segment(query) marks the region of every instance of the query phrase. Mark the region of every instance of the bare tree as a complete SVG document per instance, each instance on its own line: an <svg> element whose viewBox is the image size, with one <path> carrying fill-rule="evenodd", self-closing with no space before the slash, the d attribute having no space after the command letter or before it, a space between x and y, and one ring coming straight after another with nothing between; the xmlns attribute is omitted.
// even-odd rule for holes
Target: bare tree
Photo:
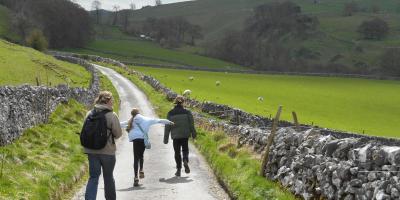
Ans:
<svg viewBox="0 0 400 200"><path fill-rule="evenodd" d="M351 2L345 3L343 13L344 11L344 16L350 16L355 15L353 14L359 11L359 7L357 3L358 2L352 1Z"/></svg>
<svg viewBox="0 0 400 200"><path fill-rule="evenodd" d="M162 5L162 1L160 0L155 0L155 5L158 6Z"/></svg>
<svg viewBox="0 0 400 200"><path fill-rule="evenodd" d="M116 25L118 20L118 14L120 7L121 6L115 5L113 7L114 14L114 18L113 23L112 25Z"/></svg>
<svg viewBox="0 0 400 200"><path fill-rule="evenodd" d="M133 19L133 13L136 8L136 6L132 1L129 5L129 9L127 10L123 10L121 14L122 14L123 23L123 27L125 31L127 31L129 26L129 17L132 17Z"/></svg>
<svg viewBox="0 0 400 200"><path fill-rule="evenodd" d="M101 2L98 0L94 0L92 3L92 10L93 10L97 11L95 12L96 14L96 22L98 25L100 20L100 16Z"/></svg>
<svg viewBox="0 0 400 200"><path fill-rule="evenodd" d="M136 10L136 6L134 2L133 4L133 1L129 4L130 8L131 11Z"/></svg>
<svg viewBox="0 0 400 200"><path fill-rule="evenodd" d="M121 13L123 22L122 23L124 31L127 31L129 24L129 16L130 10L126 9L128 10L122 10Z"/></svg>
<svg viewBox="0 0 400 200"><path fill-rule="evenodd" d="M188 33L190 37L190 42L189 44L193 46L195 46L195 40L198 39L202 39L204 37L202 33L200 32L202 32L202 28L198 25L190 25L188 32Z"/></svg>

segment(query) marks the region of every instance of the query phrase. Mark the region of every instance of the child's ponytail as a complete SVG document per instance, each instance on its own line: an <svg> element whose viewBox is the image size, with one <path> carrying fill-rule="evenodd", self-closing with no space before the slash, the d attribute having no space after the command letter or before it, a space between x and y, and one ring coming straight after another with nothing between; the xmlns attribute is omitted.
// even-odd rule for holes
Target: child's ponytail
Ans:
<svg viewBox="0 0 400 200"><path fill-rule="evenodd" d="M132 124L133 124L134 117L138 114L139 114L139 110L137 108L133 108L131 112L132 117L130 119L128 122L128 127L127 125L126 131L128 132L133 128Z"/></svg>

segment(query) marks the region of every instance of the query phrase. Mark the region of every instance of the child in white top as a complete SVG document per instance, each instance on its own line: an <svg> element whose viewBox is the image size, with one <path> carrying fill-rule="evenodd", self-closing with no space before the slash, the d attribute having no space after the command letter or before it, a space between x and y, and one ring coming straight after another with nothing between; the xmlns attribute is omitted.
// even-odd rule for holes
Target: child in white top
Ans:
<svg viewBox="0 0 400 200"><path fill-rule="evenodd" d="M130 120L126 121L120 123L121 127L125 128L128 132L129 142L133 142L134 156L134 171L135 177L134 182L134 186L139 186L138 169L140 164L140 172L139 177L144 179L143 164L144 162L143 157L145 149L145 145L148 141L147 142L148 138L147 134L151 126L158 123L163 124L173 125L174 123L166 119L159 119L146 117L140 114L138 109L134 108L131 112L132 116Z"/></svg>

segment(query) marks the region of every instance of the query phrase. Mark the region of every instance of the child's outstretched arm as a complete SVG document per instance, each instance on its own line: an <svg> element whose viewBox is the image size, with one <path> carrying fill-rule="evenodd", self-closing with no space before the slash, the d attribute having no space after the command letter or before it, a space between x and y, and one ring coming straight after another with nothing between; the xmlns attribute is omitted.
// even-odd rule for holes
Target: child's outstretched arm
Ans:
<svg viewBox="0 0 400 200"><path fill-rule="evenodd" d="M124 122L120 122L120 124L121 128L126 129L128 126L128 122L130 121L122 121Z"/></svg>
<svg viewBox="0 0 400 200"><path fill-rule="evenodd" d="M167 125L172 125L175 123L167 119L158 119L158 123L164 124Z"/></svg>

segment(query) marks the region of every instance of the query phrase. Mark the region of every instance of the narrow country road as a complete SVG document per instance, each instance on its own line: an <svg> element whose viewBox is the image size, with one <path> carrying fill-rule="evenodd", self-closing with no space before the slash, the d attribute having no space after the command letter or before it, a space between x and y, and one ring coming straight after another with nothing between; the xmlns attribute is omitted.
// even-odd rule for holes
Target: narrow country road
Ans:
<svg viewBox="0 0 400 200"><path fill-rule="evenodd" d="M194 147L190 146L190 158L191 174L182 173L182 177L174 177L175 165L172 141L167 145L163 144L163 125L155 125L150 130L149 134L152 144L152 149L146 150L145 154L144 165L145 179L140 179L140 187L133 187L133 148L126 134L117 141L116 165L114 173L118 200L138 199L143 200L164 199L179 200L196 199L200 200L217 199L230 199L219 184L205 161ZM143 115L151 117L157 117L152 108L144 93L137 88L134 84L113 70L103 67L97 65L96 67L111 80L118 92L121 100L121 104L119 116L121 121L128 120L130 116L130 112L131 108L138 107ZM102 177L99 183L99 187L97 199L104 199L104 189ZM78 200L84 199L84 195L85 185L73 199Z"/></svg>

